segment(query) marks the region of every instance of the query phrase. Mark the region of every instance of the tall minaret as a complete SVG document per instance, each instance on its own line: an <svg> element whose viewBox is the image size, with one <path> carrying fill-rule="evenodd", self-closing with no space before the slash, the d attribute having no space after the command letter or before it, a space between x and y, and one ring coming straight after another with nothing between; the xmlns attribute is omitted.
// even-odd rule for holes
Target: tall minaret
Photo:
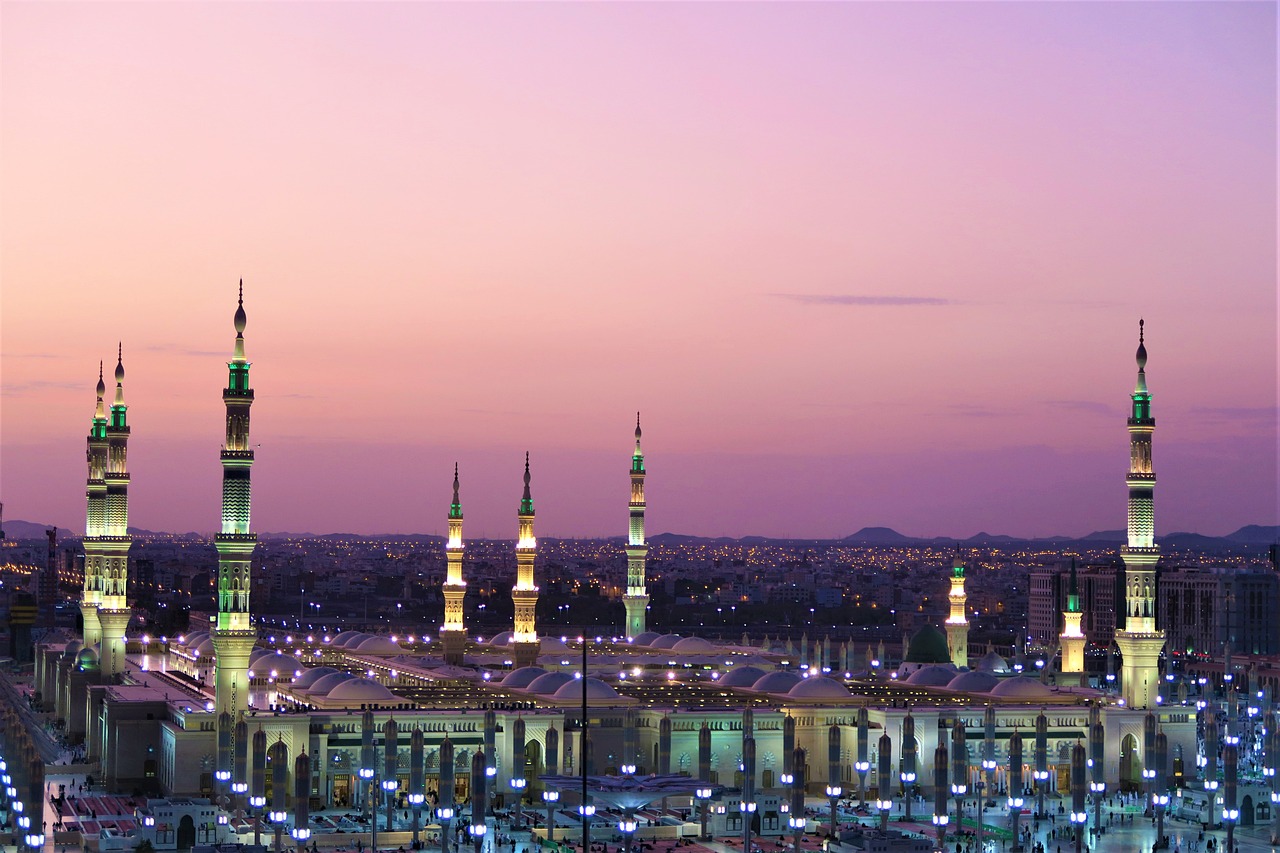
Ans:
<svg viewBox="0 0 1280 853"><path fill-rule="evenodd" d="M952 567L951 588L948 596L950 604L950 614L945 623L946 631L952 662L958 668L967 667L969 662L968 637L969 624L967 619L966 608L967 595L964 588L964 578L965 566L958 543Z"/></svg>
<svg viewBox="0 0 1280 853"><path fill-rule="evenodd" d="M512 591L514 610L514 628L512 641L515 651L515 667L535 665L540 651L540 644L536 630L535 608L539 589L534 583L534 563L536 552L536 540L534 534L534 508L530 488L529 456L526 452L524 479L524 490L518 513L519 531L516 548L517 566L517 581Z"/></svg>
<svg viewBox="0 0 1280 853"><path fill-rule="evenodd" d="M102 635L99 667L105 677L115 676L123 670L125 653L124 636L131 614L127 602L128 553L132 542L128 532L128 498L127 447L130 430L127 424L127 410L123 389L124 372L121 345L115 370L116 390L106 430L108 453L105 477L106 493L105 532L98 542L98 547L103 556L101 595L98 614Z"/></svg>
<svg viewBox="0 0 1280 853"><path fill-rule="evenodd" d="M234 718L248 707L248 662L256 637L250 618L251 560L257 537L250 532L251 472L254 456L250 443L250 410L254 397L249 381L250 364L245 357L243 332L246 324L241 279L239 303L234 318L236 336L232 361L228 362L229 378L223 397L226 408L226 440L220 457L223 468L222 513L221 532L214 537L218 556L218 609L216 625L211 634L215 653L216 715L226 712Z"/></svg>
<svg viewBox="0 0 1280 853"><path fill-rule="evenodd" d="M626 615L626 637L633 638L646 631L646 610L649 599L646 586L645 565L648 548L645 536L645 511L646 507L644 484L646 471L640 441L641 437L640 416L638 412L635 434L636 441L630 471L629 533L627 548L627 585L623 599Z"/></svg>
<svg viewBox="0 0 1280 853"><path fill-rule="evenodd" d="M1081 627L1083 615L1080 604L1075 560L1073 557L1071 565L1066 607L1063 613L1064 629L1059 638L1059 644L1061 651L1061 672L1058 679L1059 683L1080 686L1084 685L1084 655L1086 639Z"/></svg>
<svg viewBox="0 0 1280 853"><path fill-rule="evenodd" d="M87 504L86 532L82 544L85 555L85 564L81 606L84 646L89 647L100 643L102 635L98 615L98 606L101 600L103 569L103 557L99 542L106 530L106 475L108 460L107 418L104 397L106 390L100 361L99 379L96 389L97 399L95 412L87 440L88 477L86 490Z"/></svg>
<svg viewBox="0 0 1280 853"><path fill-rule="evenodd" d="M448 665L462 665L465 644L464 601L466 586L463 576L463 561L464 549L462 537L463 515L459 494L460 487L457 464L453 482L453 497L448 516L448 539L446 545L447 567L447 577L443 587L445 606L444 620L441 630L444 660Z"/></svg>
<svg viewBox="0 0 1280 853"><path fill-rule="evenodd" d="M1144 341L1144 322L1140 319L1140 338L1136 356L1138 372L1128 427L1130 437L1131 459L1127 480L1128 492L1128 542L1120 551L1125 565L1125 628L1117 632L1116 641L1122 655L1121 689L1124 702L1131 708L1146 709L1155 707L1159 676L1158 662L1164 643L1164 633L1156 629L1155 568L1160 552L1154 541L1153 493L1156 480L1152 465L1152 437L1155 426L1145 374L1147 358Z"/></svg>

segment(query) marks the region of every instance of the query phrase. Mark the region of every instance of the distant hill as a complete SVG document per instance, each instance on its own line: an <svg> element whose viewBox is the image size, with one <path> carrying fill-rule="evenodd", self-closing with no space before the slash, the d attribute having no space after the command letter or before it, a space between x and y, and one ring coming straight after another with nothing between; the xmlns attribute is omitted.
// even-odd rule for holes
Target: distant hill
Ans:
<svg viewBox="0 0 1280 853"><path fill-rule="evenodd" d="M1271 544L1280 542L1280 526L1248 525L1222 538L1235 542L1251 544Z"/></svg>
<svg viewBox="0 0 1280 853"><path fill-rule="evenodd" d="M6 538L12 540L45 539L47 531L51 525L40 524L16 519L14 520L6 520L3 524L3 530ZM65 538L76 536L72 531L64 528L58 528L57 534L59 541Z"/></svg>
<svg viewBox="0 0 1280 853"><path fill-rule="evenodd" d="M846 537L841 541L874 544L902 544L921 541L904 535L890 528L884 527L865 527L855 533Z"/></svg>

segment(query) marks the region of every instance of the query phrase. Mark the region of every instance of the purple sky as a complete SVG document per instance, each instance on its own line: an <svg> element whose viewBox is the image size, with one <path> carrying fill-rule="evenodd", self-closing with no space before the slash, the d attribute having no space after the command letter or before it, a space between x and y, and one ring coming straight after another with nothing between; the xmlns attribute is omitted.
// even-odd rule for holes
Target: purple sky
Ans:
<svg viewBox="0 0 1280 853"><path fill-rule="evenodd" d="M255 404L254 528L274 531L443 532L453 461L461 463L468 536L514 537L523 452L530 449L541 536L624 534L633 413L644 411L651 532L832 536L879 524L917 535L1075 534L1124 526L1125 419L1139 316L1146 317L1156 429L1157 529L1220 533L1277 519L1276 8L1274 3L442 4L109 3L5 3L0 10L0 179L3 183L0 495L8 516L83 529L84 447L98 365L124 339L131 424L131 523L142 528L211 531L219 521L219 451L236 279L245 277Z"/></svg>

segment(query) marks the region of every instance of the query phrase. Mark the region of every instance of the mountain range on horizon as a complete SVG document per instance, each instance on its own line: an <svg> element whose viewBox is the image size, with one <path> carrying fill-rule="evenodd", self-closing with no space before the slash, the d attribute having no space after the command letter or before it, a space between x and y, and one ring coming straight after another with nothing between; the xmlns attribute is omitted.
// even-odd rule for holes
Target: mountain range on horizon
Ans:
<svg viewBox="0 0 1280 853"><path fill-rule="evenodd" d="M1067 536L1027 537L981 532L965 538L939 536L929 537L908 536L888 527L865 527L847 536L830 538L747 536L737 538L724 536L714 537L662 532L648 537L650 544L754 544L772 542L819 542L858 545L976 545L1073 543L1118 546L1124 543L1127 534L1123 529L1095 531L1083 536ZM1158 543L1172 547L1192 547L1207 550L1227 550L1280 543L1280 525L1262 525L1250 524L1224 536L1212 536L1191 532L1173 532L1157 538ZM287 532L263 532L258 534L262 540L309 538L356 540L361 539L389 539L426 542L443 541L444 537L437 534L378 534ZM50 526L17 519L3 522L4 535L11 540L43 540ZM193 531L176 534L130 527L129 533L139 536L172 536L209 539L212 535ZM80 538L80 534L60 527L57 534L59 541ZM621 536L570 537L576 539L622 540ZM539 537L553 541L561 537Z"/></svg>

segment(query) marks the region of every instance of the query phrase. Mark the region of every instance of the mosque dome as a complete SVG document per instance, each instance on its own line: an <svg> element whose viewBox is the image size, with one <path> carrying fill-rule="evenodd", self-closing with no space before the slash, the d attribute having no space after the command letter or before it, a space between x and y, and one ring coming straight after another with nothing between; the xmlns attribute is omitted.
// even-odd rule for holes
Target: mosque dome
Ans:
<svg viewBox="0 0 1280 853"><path fill-rule="evenodd" d="M191 647L191 651L197 656L212 659L215 657L216 653L214 647L213 641L211 637L206 637L196 645Z"/></svg>
<svg viewBox="0 0 1280 853"><path fill-rule="evenodd" d="M651 631L645 631L633 638L632 644L642 646L650 646L653 642L661 636L657 632Z"/></svg>
<svg viewBox="0 0 1280 853"><path fill-rule="evenodd" d="M305 692L319 696L324 696L338 684L348 680L352 680L356 677L346 672L334 672L325 675L312 682L310 688Z"/></svg>
<svg viewBox="0 0 1280 853"><path fill-rule="evenodd" d="M491 638L487 644L495 646L507 647L511 644L513 637L513 632L509 631L503 631Z"/></svg>
<svg viewBox="0 0 1280 853"><path fill-rule="evenodd" d="M813 700L818 699L844 699L850 697L851 693L843 683L828 677L813 677L799 681L787 693L788 698Z"/></svg>
<svg viewBox="0 0 1280 853"><path fill-rule="evenodd" d="M539 695L552 695L562 686L566 683L575 679L566 672L547 672L530 682L527 688L529 692Z"/></svg>
<svg viewBox="0 0 1280 853"><path fill-rule="evenodd" d="M362 632L349 636L339 644L335 640L335 644L340 645L343 649L352 651L356 650L361 643L368 639L372 638L374 635Z"/></svg>
<svg viewBox="0 0 1280 853"><path fill-rule="evenodd" d="M568 652L569 648L562 640L556 637L542 637L540 641L540 654L552 654Z"/></svg>
<svg viewBox="0 0 1280 853"><path fill-rule="evenodd" d="M951 664L930 664L920 668L907 677L906 683L917 686L932 687L948 687L950 683L957 675L957 671Z"/></svg>
<svg viewBox="0 0 1280 853"><path fill-rule="evenodd" d="M990 691L990 695L1010 699L1037 700L1052 695L1051 689L1036 678L1029 676L1018 676L1002 680Z"/></svg>
<svg viewBox="0 0 1280 853"><path fill-rule="evenodd" d="M682 638L677 634L669 634L660 636L650 643L650 647L654 649L660 649L671 650Z"/></svg>
<svg viewBox="0 0 1280 853"><path fill-rule="evenodd" d="M80 650L76 658L77 667L82 670L87 671L95 671L99 669L99 656L97 651L91 647L87 647Z"/></svg>
<svg viewBox="0 0 1280 853"><path fill-rule="evenodd" d="M340 671L332 667L326 666L306 668L302 675L295 679L291 685L296 689L308 689L319 680L329 674L339 673Z"/></svg>
<svg viewBox="0 0 1280 853"><path fill-rule="evenodd" d="M260 659L275 654L275 650L267 648L258 647L252 650L248 660L250 667Z"/></svg>
<svg viewBox="0 0 1280 853"><path fill-rule="evenodd" d="M343 631L332 638L331 643L334 645L342 646L348 640L354 636L358 636L360 632L352 630Z"/></svg>
<svg viewBox="0 0 1280 853"><path fill-rule="evenodd" d="M972 670L962 672L954 676L946 686L950 690L971 693L987 693L999 683L999 679L991 672L983 670Z"/></svg>
<svg viewBox="0 0 1280 853"><path fill-rule="evenodd" d="M65 646L61 656L63 660L74 661L79 653L84 647L83 643L77 639L69 642Z"/></svg>
<svg viewBox="0 0 1280 853"><path fill-rule="evenodd" d="M546 670L535 666L526 666L510 671L503 679L501 683L504 688L521 689L526 688L541 675L546 674Z"/></svg>
<svg viewBox="0 0 1280 853"><path fill-rule="evenodd" d="M735 688L751 688L755 682L767 674L765 670L752 666L743 666L733 668L724 674L717 682L721 686Z"/></svg>
<svg viewBox="0 0 1280 853"><path fill-rule="evenodd" d="M403 650L397 643L384 636L373 636L361 641L353 650L363 654L384 655L393 655L400 654Z"/></svg>
<svg viewBox="0 0 1280 853"><path fill-rule="evenodd" d="M690 654L701 654L714 652L715 646L705 639L698 637L687 637L681 639L672 646L671 650L676 652Z"/></svg>
<svg viewBox="0 0 1280 853"><path fill-rule="evenodd" d="M923 664L940 664L949 663L951 659L946 636L934 626L926 625L917 631L910 639L906 655L905 662Z"/></svg>
<svg viewBox="0 0 1280 853"><path fill-rule="evenodd" d="M274 653L260 657L251 664L250 673L252 677L263 678L276 678L292 680L304 667L300 661L291 655L280 653Z"/></svg>
<svg viewBox="0 0 1280 853"><path fill-rule="evenodd" d="M342 682L333 687L326 695L326 700L356 703L384 702L397 698L386 687L372 680L365 678L353 678Z"/></svg>
<svg viewBox="0 0 1280 853"><path fill-rule="evenodd" d="M768 673L760 678L752 685L751 689L758 692L782 694L788 693L802 678L791 671L776 670Z"/></svg>
<svg viewBox="0 0 1280 853"><path fill-rule="evenodd" d="M559 687L553 695L554 699L562 700L581 699L585 690L587 700L606 700L619 698L619 694L614 688L597 678L593 677L588 677L584 680L573 679Z"/></svg>
<svg viewBox="0 0 1280 853"><path fill-rule="evenodd" d="M1007 661L1001 655L992 649L980 660L976 668L977 670L997 674L1007 674L1011 671Z"/></svg>
<svg viewBox="0 0 1280 853"><path fill-rule="evenodd" d="M196 632L194 633L185 635L179 645L185 648L190 649L197 647L201 643L211 637L210 632Z"/></svg>

